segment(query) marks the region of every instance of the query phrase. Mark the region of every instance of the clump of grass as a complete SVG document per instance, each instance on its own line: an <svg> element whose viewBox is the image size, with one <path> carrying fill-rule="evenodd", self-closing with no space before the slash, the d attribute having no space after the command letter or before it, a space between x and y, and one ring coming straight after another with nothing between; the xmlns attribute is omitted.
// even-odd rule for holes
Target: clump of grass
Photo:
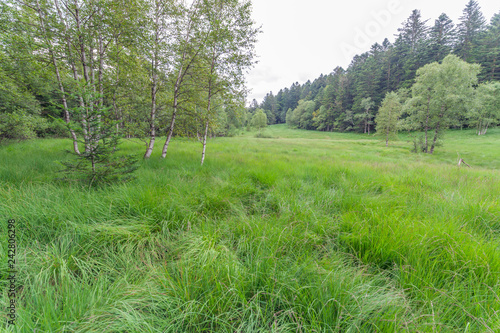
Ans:
<svg viewBox="0 0 500 333"><path fill-rule="evenodd" d="M273 137L273 136L266 132L260 132L260 131L254 135L255 138L259 138L272 139Z"/></svg>

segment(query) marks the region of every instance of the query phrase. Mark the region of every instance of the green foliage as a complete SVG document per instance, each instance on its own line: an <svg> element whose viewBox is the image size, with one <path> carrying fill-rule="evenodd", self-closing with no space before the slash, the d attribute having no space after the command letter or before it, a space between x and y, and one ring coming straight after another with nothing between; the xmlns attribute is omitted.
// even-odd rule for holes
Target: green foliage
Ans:
<svg viewBox="0 0 500 333"><path fill-rule="evenodd" d="M387 147L389 139L397 137L398 127L398 121L401 114L402 108L398 94L394 92L389 92L386 96L382 102L382 105L379 110L377 116L375 120L376 124L376 128L377 134L384 137Z"/></svg>
<svg viewBox="0 0 500 333"><path fill-rule="evenodd" d="M420 153L425 152L426 147L425 144L425 139L423 135L413 135L412 137L413 139L412 144L413 142L413 147L411 151L414 153Z"/></svg>
<svg viewBox="0 0 500 333"><path fill-rule="evenodd" d="M41 129L43 125L45 120L36 116L27 114L23 112L15 112L13 113L0 113L0 140L9 139L24 140L28 139L32 139L36 137L36 129Z"/></svg>
<svg viewBox="0 0 500 333"><path fill-rule="evenodd" d="M363 129L363 133L370 133L370 129L373 123L373 118L372 109L375 105L375 104L370 97L361 100L361 108L365 111L363 112L354 116L357 119L361 120Z"/></svg>
<svg viewBox="0 0 500 333"><path fill-rule="evenodd" d="M257 109L254 115L252 116L251 121L251 126L258 129L259 131L266 127L267 127L267 119L266 115L262 109Z"/></svg>
<svg viewBox="0 0 500 333"><path fill-rule="evenodd" d="M482 65L481 79L488 81L500 81L500 60L499 62L500 54L500 13L497 13L492 17L490 25L487 27L485 32L481 34L481 37L478 48L479 53L477 61Z"/></svg>
<svg viewBox="0 0 500 333"><path fill-rule="evenodd" d="M425 152L433 153L438 138L441 134L441 132L465 117L465 105L472 99L473 89L473 85L477 83L477 76L481 70L479 64L469 64L461 60L456 55L449 55L440 63L435 62L424 66L417 71L417 77L412 89L412 98L406 101L405 109L408 114L406 120L408 128L425 131ZM432 142L428 134L429 130L434 132Z"/></svg>
<svg viewBox="0 0 500 333"><path fill-rule="evenodd" d="M430 52L429 60L434 61L440 61L447 55L451 52L456 42L456 29L454 24L452 20L443 12L435 21L435 25L431 28L429 35L429 54Z"/></svg>
<svg viewBox="0 0 500 333"><path fill-rule="evenodd" d="M0 64L3 64L0 68L0 140L7 139L13 139L22 140L35 138L37 133L42 131L47 120L40 118L40 106L38 102L35 98L19 80L14 76L14 79L6 70L14 66L0 49Z"/></svg>
<svg viewBox="0 0 500 333"><path fill-rule="evenodd" d="M467 117L469 118L469 124L475 127L478 135L483 135L487 133L488 129L491 125L496 125L500 123L500 82L495 82L493 83L484 83L479 85L474 92L474 96L470 102L468 109Z"/></svg>
<svg viewBox="0 0 500 333"><path fill-rule="evenodd" d="M289 120L288 125L293 128L312 129L314 128L313 123L314 114L316 106L316 103L312 101L300 100L296 109L292 111Z"/></svg>
<svg viewBox="0 0 500 333"><path fill-rule="evenodd" d="M486 21L480 9L479 3L474 0L469 0L464 9L463 14L460 18L460 22L458 25L458 43L456 53L464 60L468 62L473 62L478 58L479 38L485 27Z"/></svg>
<svg viewBox="0 0 500 333"><path fill-rule="evenodd" d="M263 132L261 132L260 131L253 136L256 138L261 138L270 139L274 138L271 134Z"/></svg>

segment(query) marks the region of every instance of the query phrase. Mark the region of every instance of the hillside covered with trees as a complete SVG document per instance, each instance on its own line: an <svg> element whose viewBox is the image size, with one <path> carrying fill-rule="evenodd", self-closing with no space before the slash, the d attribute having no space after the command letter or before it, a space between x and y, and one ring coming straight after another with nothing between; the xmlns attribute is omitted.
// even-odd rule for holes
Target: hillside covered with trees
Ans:
<svg viewBox="0 0 500 333"><path fill-rule="evenodd" d="M468 64L480 64L473 71L475 75L467 89L461 89L461 95L457 94L452 112L448 115L447 125L453 128L476 127L479 134L484 134L490 124L497 125L500 121L498 101L492 102L495 96L500 95L499 85L490 83L500 81L500 12L494 15L489 22L483 15L477 1L469 0L459 21L455 23L444 12L433 23L423 18L419 10L415 9L398 30L394 43L387 37L381 44L375 43L369 51L354 57L347 69L336 67L331 74L321 76L303 84L295 83L289 88L284 88L276 94L268 93L260 104L255 99L248 110L251 115L259 108L266 113L269 124L286 123L291 127L311 130L371 133L376 127L375 119L381 105L389 92L398 92L400 106L400 129L417 129L424 130L425 126L416 126L414 114L421 110L415 104L417 95L422 97L419 86L415 86L421 68L432 63L441 63L450 53ZM440 78L454 85L447 76Z"/></svg>

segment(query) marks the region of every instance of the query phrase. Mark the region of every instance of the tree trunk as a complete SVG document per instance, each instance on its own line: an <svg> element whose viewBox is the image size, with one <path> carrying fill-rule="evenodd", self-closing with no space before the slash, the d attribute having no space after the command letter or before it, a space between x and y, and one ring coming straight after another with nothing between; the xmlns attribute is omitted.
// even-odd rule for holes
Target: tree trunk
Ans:
<svg viewBox="0 0 500 333"><path fill-rule="evenodd" d="M205 164L204 163L205 156L206 150L207 137L208 133L209 125L209 119L207 114L207 118L205 126L205 130L203 140L203 148L202 152L201 165Z"/></svg>
<svg viewBox="0 0 500 333"><path fill-rule="evenodd" d="M115 116L116 124L116 133L118 136L119 132L119 128L121 120L120 113L118 109L117 102L117 91L120 79L119 77L120 69L120 51L117 52L116 73L116 77L115 86L113 90L113 94L112 98L113 108ZM116 39L116 43L118 44L118 42Z"/></svg>
<svg viewBox="0 0 500 333"><path fill-rule="evenodd" d="M483 123L481 119L478 121L477 130L477 135L480 136L482 135L483 127Z"/></svg>
<svg viewBox="0 0 500 333"><path fill-rule="evenodd" d="M482 135L485 135L487 132L489 125L488 121L483 127L483 130Z"/></svg>
<svg viewBox="0 0 500 333"><path fill-rule="evenodd" d="M84 76L85 82L88 84L90 81L89 74L88 72L85 45L81 29L81 23L79 14L79 10L78 0L74 0L75 7L74 16L77 28L77 32L79 36L78 39L80 50L80 59ZM87 110L86 109L82 95L80 98L80 104L82 108L82 121L81 119L82 124L85 146L85 150L87 154L91 149L89 128L88 130L87 125L88 112L84 113L83 114L83 110Z"/></svg>
<svg viewBox="0 0 500 333"><path fill-rule="evenodd" d="M174 90L174 101L172 117L167 138L162 151L162 158L165 158L167 153L168 147L172 137L175 123L178 106L178 90L177 86Z"/></svg>
<svg viewBox="0 0 500 333"><path fill-rule="evenodd" d="M158 25L159 21L158 2L156 2L157 8L155 19L156 28L155 35L155 46L152 63L152 77L151 100L150 128L150 139L149 144L144 156L145 159L149 159L152 153L154 147L156 136L155 118L156 116L156 104L157 86L158 76L157 72L159 64L158 57L159 29Z"/></svg>
<svg viewBox="0 0 500 333"><path fill-rule="evenodd" d="M99 31L98 40L99 45L98 46L99 63L98 66L98 77L99 93L99 97L98 108L99 112L97 116L98 120L98 135L96 139L98 141L100 140L101 126L101 115L104 105L104 88L103 83L104 61L104 56L105 50L103 44L102 31ZM95 83L94 86L95 88Z"/></svg>
<svg viewBox="0 0 500 333"><path fill-rule="evenodd" d="M369 136L370 134L370 115L367 109L366 114L366 134L367 132Z"/></svg>
<svg viewBox="0 0 500 333"><path fill-rule="evenodd" d="M199 45L197 50L187 62L188 50L184 48L183 54L181 58L179 71L177 77L176 82L174 86L173 99L173 111L171 121L168 132L167 138L163 147L162 152L162 158L165 158L167 153L168 147L172 137L174 130L175 123L179 105L179 101L180 89L186 74L197 57L203 46L204 42ZM191 32L194 23L194 19L190 19L190 20L184 41L186 43L190 42ZM190 5L193 7L199 2L196 0ZM206 36L208 39L208 32Z"/></svg>
<svg viewBox="0 0 500 333"><path fill-rule="evenodd" d="M67 102L65 91L60 74L56 58L50 42L47 36L47 31L45 27L45 23L40 5L38 0L36 2L37 6L37 10L39 15L40 23L43 33L45 37L50 56L53 64L57 80L59 89L61 93L61 98L63 106L64 112L64 119L67 125L70 123L70 115L68 107ZM78 147L78 140L76 134L71 128L70 131L73 141L73 147L74 151L77 155L81 154Z"/></svg>
<svg viewBox="0 0 500 333"><path fill-rule="evenodd" d="M187 71L189 67L188 65L186 69L182 69L182 62L178 74L174 88L173 111L171 120L166 141L163 148L162 153L162 158L165 158L166 156L169 144L173 135L175 125L176 117L179 105L180 86L181 86L184 76ZM183 56L183 60L185 60L186 52Z"/></svg>
<svg viewBox="0 0 500 333"><path fill-rule="evenodd" d="M432 145L430 151L427 153L432 154L433 154L435 147L435 143L436 145L439 130L440 124L438 121L437 127L436 127L434 136Z"/></svg>
<svg viewBox="0 0 500 333"><path fill-rule="evenodd" d="M156 79L156 74L153 74L153 85L151 90L152 102L150 120L150 139L148 147L144 156L145 159L149 159L152 153L154 147L156 136L155 125L156 103L156 90L157 86Z"/></svg>
<svg viewBox="0 0 500 333"><path fill-rule="evenodd" d="M433 154L437 140L438 134L440 129L441 121L444 115L445 110L446 110L444 106L441 107L441 112L439 116L439 120L437 123L434 136L433 141L431 148L431 149L429 152L429 154Z"/></svg>
<svg viewBox="0 0 500 333"><path fill-rule="evenodd" d="M181 66L179 70L174 89L173 109L172 116L168 133L167 138L163 147L162 154L162 158L166 158L167 150L173 134L178 108L178 101L180 90L180 86L182 82L184 75L182 65L187 55L185 51L182 58Z"/></svg>
<svg viewBox="0 0 500 333"><path fill-rule="evenodd" d="M70 37L68 33L68 25L61 12L59 7L58 0L54 0L55 5L59 16L61 20L64 24L64 30L67 47L68 57L68 63L69 63L73 73L73 77L76 83L79 81L78 72L73 58L73 54L71 50L72 44ZM86 122L84 118L80 121L82 122L82 127L84 135L84 139L86 139L87 135ZM79 103L82 113L85 108L85 104L82 96L80 94L79 99ZM85 151L89 153L89 146L85 143ZM79 22L79 19L76 20Z"/></svg>
<svg viewBox="0 0 500 333"><path fill-rule="evenodd" d="M428 131L429 127L430 109L430 92L429 92L427 104L427 109L425 125L425 141L424 152L427 153L428 151Z"/></svg>

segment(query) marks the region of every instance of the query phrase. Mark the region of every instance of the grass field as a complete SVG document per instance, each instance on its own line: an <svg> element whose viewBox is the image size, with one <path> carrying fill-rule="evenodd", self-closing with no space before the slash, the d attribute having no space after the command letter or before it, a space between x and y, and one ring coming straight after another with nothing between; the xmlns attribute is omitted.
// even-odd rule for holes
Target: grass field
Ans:
<svg viewBox="0 0 500 333"><path fill-rule="evenodd" d="M57 182L58 161L69 158L64 151L72 146L68 140L40 140L0 146L0 255L2 332L500 332L500 128L480 138L471 131L449 131L434 155L410 153L410 139L403 135L389 147L373 136L291 130L280 124L266 129L267 138L255 138L255 133L209 140L205 165L200 167L201 144L193 140L175 139L165 160L160 159L159 146L149 161L143 161L134 182L101 189L89 189ZM16 325L7 327L7 219L16 219L18 296ZM141 156L146 148L140 141L126 141L124 151ZM457 167L458 153L472 168Z"/></svg>

